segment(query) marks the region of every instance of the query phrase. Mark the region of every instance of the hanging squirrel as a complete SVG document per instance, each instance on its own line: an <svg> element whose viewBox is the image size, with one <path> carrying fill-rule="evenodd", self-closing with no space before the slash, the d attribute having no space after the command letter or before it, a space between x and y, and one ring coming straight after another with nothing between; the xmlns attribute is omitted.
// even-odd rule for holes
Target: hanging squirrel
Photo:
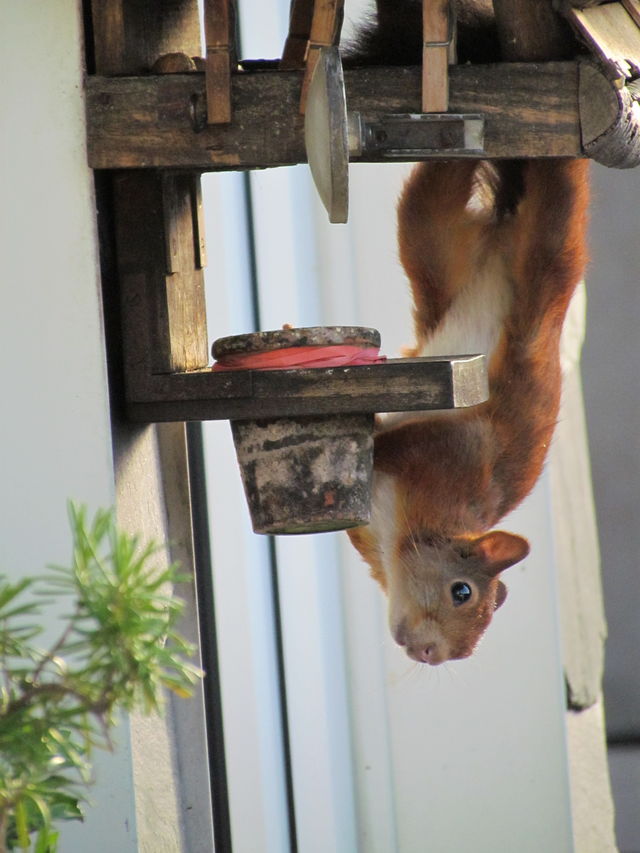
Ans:
<svg viewBox="0 0 640 853"><path fill-rule="evenodd" d="M585 230L588 199L588 161L561 159L493 162L461 159L417 164L406 184L398 205L399 256L410 282L414 305L415 343L407 354L415 357L483 351L487 356L490 396L487 402L463 411L390 414L379 418L374 441L374 470L371 523L349 531L350 539L388 595L391 634L412 659L433 665L470 656L507 593L500 573L528 555L529 543L521 536L493 528L530 493L542 470L558 416L561 387L559 347L565 313L586 266ZM410 44L421 43L420 3L403 0L378 0L378 22L363 34L353 54L358 62L371 47L380 61L401 61L402 24L410 27ZM393 21L393 46L381 25ZM482 29L491 44L491 24Z"/></svg>

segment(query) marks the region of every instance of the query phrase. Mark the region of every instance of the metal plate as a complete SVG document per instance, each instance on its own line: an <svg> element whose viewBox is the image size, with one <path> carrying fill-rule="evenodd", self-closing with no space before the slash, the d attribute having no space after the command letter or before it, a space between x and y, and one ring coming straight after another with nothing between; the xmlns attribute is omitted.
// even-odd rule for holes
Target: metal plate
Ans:
<svg viewBox="0 0 640 853"><path fill-rule="evenodd" d="M346 223L348 216L348 171L349 153L347 137L347 113L342 64L337 47L320 48L320 55L310 84L305 113L305 143L308 161L317 190L332 223Z"/></svg>
<svg viewBox="0 0 640 853"><path fill-rule="evenodd" d="M484 150L484 117L476 114L430 114L394 114L383 116L372 122L360 122L360 143L358 153L376 153L388 158L403 158L412 157L417 160L436 155L447 155L462 156L466 154L476 155Z"/></svg>

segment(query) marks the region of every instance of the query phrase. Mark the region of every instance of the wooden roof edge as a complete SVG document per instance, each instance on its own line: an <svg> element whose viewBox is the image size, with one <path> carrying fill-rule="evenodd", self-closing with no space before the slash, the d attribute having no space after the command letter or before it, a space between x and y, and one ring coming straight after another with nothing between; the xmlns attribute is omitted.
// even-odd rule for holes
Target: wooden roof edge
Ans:
<svg viewBox="0 0 640 853"><path fill-rule="evenodd" d="M579 61L579 104L582 144L585 155L603 165L615 168L630 168L640 165L640 93L631 86L618 86L608 77L607 70L592 58Z"/></svg>

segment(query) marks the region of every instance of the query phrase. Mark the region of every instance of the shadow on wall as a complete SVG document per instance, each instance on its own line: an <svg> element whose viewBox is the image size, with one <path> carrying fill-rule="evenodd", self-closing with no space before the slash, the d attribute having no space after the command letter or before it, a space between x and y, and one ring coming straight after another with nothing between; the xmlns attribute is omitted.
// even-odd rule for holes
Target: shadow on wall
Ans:
<svg viewBox="0 0 640 853"><path fill-rule="evenodd" d="M637 232L637 207L640 194L640 170L619 171L594 165L591 234L592 263L588 274L588 322L582 369L595 499L599 532L605 604L608 624L604 686L608 739L615 744L608 752L616 814L616 833L621 853L638 853L640 846L640 682L636 662L640 639L640 389L640 336L637 329L640 316L640 243Z"/></svg>
<svg viewBox="0 0 640 853"><path fill-rule="evenodd" d="M605 678L606 711L609 736L615 739L640 738L640 678L629 669L629 661L634 660L640 647L640 593L639 570L640 540L640 382L638 378L640 359L640 336L637 331L640 314L640 244L637 231L637 208L640 191L640 171L620 171L594 166L591 235L592 260L588 273L588 330L583 354L582 367L595 499L598 519L605 600L609 632Z"/></svg>

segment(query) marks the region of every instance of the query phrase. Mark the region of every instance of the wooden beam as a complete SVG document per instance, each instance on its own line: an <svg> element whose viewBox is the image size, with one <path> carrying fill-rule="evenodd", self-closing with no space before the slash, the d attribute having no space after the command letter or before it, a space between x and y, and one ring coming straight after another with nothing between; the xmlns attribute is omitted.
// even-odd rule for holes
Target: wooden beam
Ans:
<svg viewBox="0 0 640 853"><path fill-rule="evenodd" d="M392 359L382 364L320 369L218 372L206 370L165 375L147 374L144 382L128 388L127 411L132 420L155 422L185 420L242 419L331 414L368 413L383 411L414 411L459 408L478 404L487 399L488 391L484 355L431 359Z"/></svg>
<svg viewBox="0 0 640 853"><path fill-rule="evenodd" d="M239 73L233 77L234 122L225 127L207 126L204 76L200 73L121 78L90 77L87 82L89 164L96 169L157 167L204 170L246 169L287 165L306 161L302 116L298 115L301 76L299 72L259 71ZM577 156L581 155L577 63L576 62L450 66L450 112L483 114L485 118L485 153L479 156L492 158L513 157ZM359 111L366 121L388 113L421 112L421 67L345 69L348 110ZM376 161L385 160L379 155L352 159Z"/></svg>

